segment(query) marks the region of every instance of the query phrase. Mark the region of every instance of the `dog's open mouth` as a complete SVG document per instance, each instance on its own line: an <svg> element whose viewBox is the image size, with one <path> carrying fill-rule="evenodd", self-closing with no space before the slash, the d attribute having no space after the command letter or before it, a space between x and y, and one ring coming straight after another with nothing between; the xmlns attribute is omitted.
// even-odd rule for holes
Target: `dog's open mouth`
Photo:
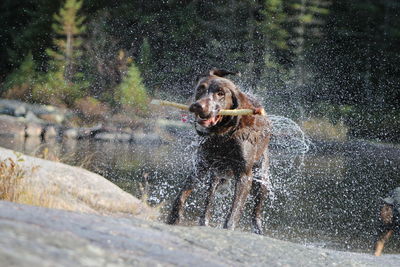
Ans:
<svg viewBox="0 0 400 267"><path fill-rule="evenodd" d="M214 126L219 122L220 122L222 118L223 117L219 115L215 116L211 116L206 118L203 118L197 115L196 118L197 123L204 127L210 127Z"/></svg>

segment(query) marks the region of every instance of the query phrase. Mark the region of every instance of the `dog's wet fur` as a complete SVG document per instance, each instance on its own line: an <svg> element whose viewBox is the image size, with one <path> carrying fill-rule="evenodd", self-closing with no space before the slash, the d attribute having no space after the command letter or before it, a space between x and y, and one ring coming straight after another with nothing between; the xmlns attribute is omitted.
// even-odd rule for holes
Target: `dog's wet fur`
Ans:
<svg viewBox="0 0 400 267"><path fill-rule="evenodd" d="M249 194L253 194L254 204L252 215L252 228L255 233L262 234L263 230L262 219L262 214L264 203L268 195L269 173L269 161L268 148L271 130L271 123L267 116L254 115L236 116L218 116L218 111L222 109L260 109L261 105L254 99L248 95L240 91L232 81L226 78L227 75L234 75L234 72L223 70L214 69L199 79L195 88L194 101L190 106L190 110L195 116L195 130L201 138L197 151L197 157L196 166L192 173L186 180L174 202L167 220L167 224L178 224L183 214L184 203L193 190L198 181L205 182L208 188L204 208L200 217L200 225L208 225L210 220L215 192L222 181L222 177L229 176L233 178L235 183L235 190L230 210L225 219L224 228L233 229L237 226Z"/></svg>

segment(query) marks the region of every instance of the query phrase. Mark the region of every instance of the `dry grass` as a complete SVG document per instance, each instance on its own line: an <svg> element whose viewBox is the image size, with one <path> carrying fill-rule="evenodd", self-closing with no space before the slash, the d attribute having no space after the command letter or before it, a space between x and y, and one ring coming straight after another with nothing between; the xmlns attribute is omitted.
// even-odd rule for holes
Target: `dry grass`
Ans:
<svg viewBox="0 0 400 267"><path fill-rule="evenodd" d="M72 208L67 205L60 205L59 201L58 201L54 199L54 195L60 194L61 190L57 187L51 188L52 189L47 188L39 193L38 195L38 192L34 192L28 188L24 187L22 187L19 195L15 202L19 203L24 204L43 207L50 208L55 208L67 210L73 210Z"/></svg>
<svg viewBox="0 0 400 267"><path fill-rule="evenodd" d="M44 144L39 146L29 155L39 158L55 162L65 163L65 164L79 167L87 169L92 165L93 159L95 156L95 154L85 155L83 158L79 160L79 164L74 164L74 159L76 156L74 152L65 153L63 154L57 149Z"/></svg>
<svg viewBox="0 0 400 267"><path fill-rule="evenodd" d="M16 201L19 197L21 193L20 189L22 180L25 176L26 172L21 167L18 162L23 160L20 155L18 155L16 161L10 158L0 161L0 199L10 201Z"/></svg>
<svg viewBox="0 0 400 267"><path fill-rule="evenodd" d="M56 207L55 202L52 197L53 195L62 193L59 188L47 189L39 194L30 190L26 179L28 175L33 173L38 167L33 167L27 170L22 167L20 163L24 162L22 155L23 154L15 153L17 159L8 158L4 160L0 161L0 200L4 200L14 202L31 205L53 208ZM61 207L65 209L67 207Z"/></svg>
<svg viewBox="0 0 400 267"><path fill-rule="evenodd" d="M27 83L23 83L19 85L14 85L14 86L10 88L2 94L2 97L8 99L12 99L21 100L27 102L31 100L31 95L32 87Z"/></svg>
<svg viewBox="0 0 400 267"><path fill-rule="evenodd" d="M87 97L79 99L73 103L75 107L80 114L84 122L87 123L93 124L95 122L101 121L105 119L105 116L109 113L110 109L107 105L92 97Z"/></svg>
<svg viewBox="0 0 400 267"><path fill-rule="evenodd" d="M305 133L313 139L321 140L338 141L345 141L347 138L348 129L343 122L338 122L337 124L333 124L326 119L322 118L313 118L306 121L302 122L301 127Z"/></svg>
<svg viewBox="0 0 400 267"><path fill-rule="evenodd" d="M57 153L55 151L51 150L49 150L49 148L45 146L39 146L33 154L33 156L47 160L53 161L56 162L61 162L61 160Z"/></svg>
<svg viewBox="0 0 400 267"><path fill-rule="evenodd" d="M4 160L0 161L0 200L4 200L14 202L25 204L47 207L52 207L52 205L49 196L54 193L47 191L39 195L32 192L27 188L25 179L29 173L33 173L38 167L33 167L28 171L22 167L19 163L24 162L22 155L18 153L15 153L17 159L8 158Z"/></svg>

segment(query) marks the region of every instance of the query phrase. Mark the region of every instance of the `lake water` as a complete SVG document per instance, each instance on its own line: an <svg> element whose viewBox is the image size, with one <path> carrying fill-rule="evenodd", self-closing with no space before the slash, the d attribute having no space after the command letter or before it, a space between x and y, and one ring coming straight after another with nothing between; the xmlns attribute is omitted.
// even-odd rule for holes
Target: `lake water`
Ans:
<svg viewBox="0 0 400 267"><path fill-rule="evenodd" d="M380 197L384 197L390 190L400 185L399 167L400 163L399 150L392 147L357 146L347 150L339 149L326 149L322 152L309 152L303 155L283 152L278 149L271 151L271 175L273 186L273 191L264 211L266 220L265 227L266 235L277 238L315 246L354 251L372 251L378 225L378 210L380 203ZM181 183L192 168L193 148L187 133L166 144L137 144L83 140L55 140L45 143L37 139L17 139L0 137L0 146L29 154L57 160L73 165L82 166L104 176L127 191L140 198L145 198L150 204L160 206L164 217ZM232 194L232 186L228 184L218 194L212 225L220 228ZM201 186L188 200L184 224L193 224L197 222L203 194ZM391 240L385 248L385 253L400 253L400 240L398 236ZM249 204L241 223L242 230L249 231Z"/></svg>

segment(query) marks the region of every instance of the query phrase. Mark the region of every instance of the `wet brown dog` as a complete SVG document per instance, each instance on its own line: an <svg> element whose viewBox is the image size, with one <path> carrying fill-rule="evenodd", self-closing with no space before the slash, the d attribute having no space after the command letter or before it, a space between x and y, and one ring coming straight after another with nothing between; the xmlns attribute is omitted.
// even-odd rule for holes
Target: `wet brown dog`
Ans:
<svg viewBox="0 0 400 267"><path fill-rule="evenodd" d="M262 225L262 212L264 203L268 193L269 171L268 145L270 139L271 125L267 116L254 115L248 116L222 116L216 115L220 109L260 109L261 105L254 99L240 91L231 80L223 77L233 73L228 71L213 69L207 75L199 80L195 89L195 101L190 107L190 111L195 114L195 129L202 140L197 150L197 160L196 167L192 175L188 177L180 192L173 203L172 209L167 219L168 224L177 224L182 216L184 204L197 182L207 180L208 191L205 202L205 206L200 218L200 225L208 225L211 215L211 210L215 192L221 183L221 176L231 176L235 181L235 192L230 210L225 220L224 228L233 229L238 223L250 191L253 195L255 202L252 214L252 224L254 232L261 234L263 230Z"/></svg>

